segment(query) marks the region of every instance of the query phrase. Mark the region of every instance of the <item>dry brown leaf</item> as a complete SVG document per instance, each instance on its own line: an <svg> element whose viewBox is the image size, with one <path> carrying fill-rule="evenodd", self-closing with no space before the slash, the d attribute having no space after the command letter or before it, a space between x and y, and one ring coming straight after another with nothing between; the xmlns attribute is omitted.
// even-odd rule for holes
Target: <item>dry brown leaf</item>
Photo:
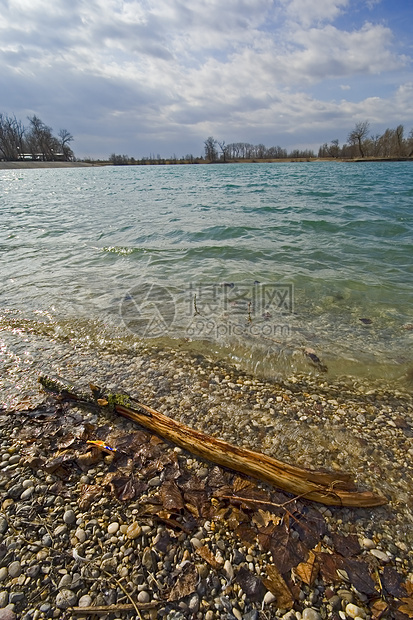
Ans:
<svg viewBox="0 0 413 620"><path fill-rule="evenodd" d="M184 569L183 573L179 575L175 584L171 590L168 597L168 601L173 602L190 595L196 590L196 586L198 581L198 572L196 566L189 563Z"/></svg>
<svg viewBox="0 0 413 620"><path fill-rule="evenodd" d="M409 596L413 594L413 582L411 581L406 581L404 584L404 586Z"/></svg>
<svg viewBox="0 0 413 620"><path fill-rule="evenodd" d="M384 600L380 599L376 600L374 603L370 605L370 609L372 613L372 616L373 620L381 620L382 617L386 614L389 609L389 605Z"/></svg>
<svg viewBox="0 0 413 620"><path fill-rule="evenodd" d="M222 558L217 558L210 550L206 545L205 545L195 549L196 553L200 555L207 563L215 569L219 569L222 568L223 562Z"/></svg>
<svg viewBox="0 0 413 620"><path fill-rule="evenodd" d="M295 574L306 584L311 587L314 583L318 575L319 571L319 565L315 552L310 550L308 560L299 564L294 570Z"/></svg>
<svg viewBox="0 0 413 620"><path fill-rule="evenodd" d="M267 565L266 568L268 578L264 578L263 582L266 588L276 597L277 605L279 608L286 609L292 609L294 604L293 596L287 584L275 565Z"/></svg>
<svg viewBox="0 0 413 620"><path fill-rule="evenodd" d="M413 598L409 597L410 598L403 598L400 600L404 603L398 607L399 611L405 614L410 618L413 618Z"/></svg>
<svg viewBox="0 0 413 620"><path fill-rule="evenodd" d="M237 493L242 490L248 487L251 487L256 486L251 483L251 482L244 478L237 476L234 481L233 484L233 489L235 493Z"/></svg>
<svg viewBox="0 0 413 620"><path fill-rule="evenodd" d="M255 512L252 518L252 522L259 527L267 527L271 522L275 525L278 525L281 521L281 517L277 516L270 512L260 509L256 512Z"/></svg>

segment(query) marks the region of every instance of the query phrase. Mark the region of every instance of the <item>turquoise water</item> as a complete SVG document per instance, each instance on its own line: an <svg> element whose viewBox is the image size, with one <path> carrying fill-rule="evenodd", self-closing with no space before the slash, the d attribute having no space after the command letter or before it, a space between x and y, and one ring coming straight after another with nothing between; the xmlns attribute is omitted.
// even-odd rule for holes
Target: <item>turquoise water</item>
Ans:
<svg viewBox="0 0 413 620"><path fill-rule="evenodd" d="M345 374L394 380L408 385L413 375L413 276L413 167L410 162L368 163L313 163L78 168L0 171L1 326L4 330L23 329L48 335L50 339L71 337L98 347L128 347L147 338L181 345L226 357L268 377L295 371L326 372L332 376Z"/></svg>

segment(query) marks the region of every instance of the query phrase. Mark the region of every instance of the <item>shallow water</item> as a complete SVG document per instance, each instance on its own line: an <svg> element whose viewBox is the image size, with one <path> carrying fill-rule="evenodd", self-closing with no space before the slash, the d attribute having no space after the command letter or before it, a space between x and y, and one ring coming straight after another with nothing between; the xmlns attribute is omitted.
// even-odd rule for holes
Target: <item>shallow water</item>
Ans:
<svg viewBox="0 0 413 620"><path fill-rule="evenodd" d="M410 162L368 163L317 163L120 167L0 171L0 241L1 261L0 324L3 330L32 332L52 341L62 339L121 351L149 338L223 356L263 376L281 376L297 371L320 372L326 367L328 376L353 375L386 380L411 389L412 370L413 216L413 168Z"/></svg>

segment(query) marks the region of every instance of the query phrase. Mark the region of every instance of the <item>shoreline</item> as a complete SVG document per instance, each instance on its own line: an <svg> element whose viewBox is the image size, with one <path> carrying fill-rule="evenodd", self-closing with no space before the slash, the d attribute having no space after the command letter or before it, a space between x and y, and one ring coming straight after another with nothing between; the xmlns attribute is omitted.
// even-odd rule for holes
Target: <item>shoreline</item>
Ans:
<svg viewBox="0 0 413 620"><path fill-rule="evenodd" d="M217 165L275 163L312 163L319 162L342 163L379 163L392 162L413 161L413 157L407 158L357 158L353 159L341 158L316 158L296 158L274 159L265 159L259 160L255 159L222 161L212 162L196 159L192 162L189 161L171 160L166 159L159 162L155 160L142 162L131 164L124 164L127 166L139 166L190 165ZM52 169L94 167L122 167L125 165L116 165L107 161L85 162L81 161L77 162L54 162L32 161L14 161L12 162L0 161L0 170L29 169Z"/></svg>
<svg viewBox="0 0 413 620"><path fill-rule="evenodd" d="M338 381L330 383L321 376L292 376L284 381L264 381L221 361L167 347L144 346L121 353L35 337L23 332L13 336L34 353L30 365L10 357L7 376L2 376L0 385L9 407L0 412L2 457L0 475L3 497L0 540L7 548L8 563L1 569L3 599L20 618L79 617L81 605L96 606L139 604L142 618L224 620L230 610L236 619L258 620L262 608L269 617L293 620L332 617L340 610L347 614L355 605L364 614L372 615L381 594L369 571L377 571L382 584L399 583L386 597L393 612L402 605L403 583L413 580L412 521L412 467L407 455L413 448L413 397L384 390L370 390L356 379L351 386ZM83 408L40 393L36 378L45 373L64 377L87 391L90 381L111 391L124 391L157 410L204 432L312 469L350 471L360 485L383 493L390 500L386 506L372 509L328 508L301 500L293 500L276 489L214 465L162 441L120 417ZM308 584L298 568L300 556L282 563L294 549L316 549L321 564ZM114 461L114 453L88 450L85 439L101 439L108 445L125 451L133 461ZM287 519L294 544L290 550L284 532L286 512L279 506L285 502L295 518ZM134 470L134 487L123 486ZM27 517L33 506L39 506L39 516ZM121 617L138 618L133 607ZM276 588L274 578L281 573L283 586ZM330 573L324 566L328 559L334 563ZM352 555L346 555L345 546L352 544ZM118 617L114 611L106 616L111 620ZM301 528L294 525L298 515Z"/></svg>

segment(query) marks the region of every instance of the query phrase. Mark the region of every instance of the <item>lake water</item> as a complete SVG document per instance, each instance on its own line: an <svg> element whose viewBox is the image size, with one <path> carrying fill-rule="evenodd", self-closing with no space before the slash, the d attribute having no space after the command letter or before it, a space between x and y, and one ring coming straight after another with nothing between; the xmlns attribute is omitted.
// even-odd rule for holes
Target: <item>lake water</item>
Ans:
<svg viewBox="0 0 413 620"><path fill-rule="evenodd" d="M20 330L53 341L61 339L121 351L145 340L182 346L225 358L266 377L285 376L294 372L318 373L333 377L346 375L380 379L411 389L413 376L413 167L411 162L365 163L316 163L110 167L0 171L0 241L1 263L0 325L4 334Z"/></svg>

